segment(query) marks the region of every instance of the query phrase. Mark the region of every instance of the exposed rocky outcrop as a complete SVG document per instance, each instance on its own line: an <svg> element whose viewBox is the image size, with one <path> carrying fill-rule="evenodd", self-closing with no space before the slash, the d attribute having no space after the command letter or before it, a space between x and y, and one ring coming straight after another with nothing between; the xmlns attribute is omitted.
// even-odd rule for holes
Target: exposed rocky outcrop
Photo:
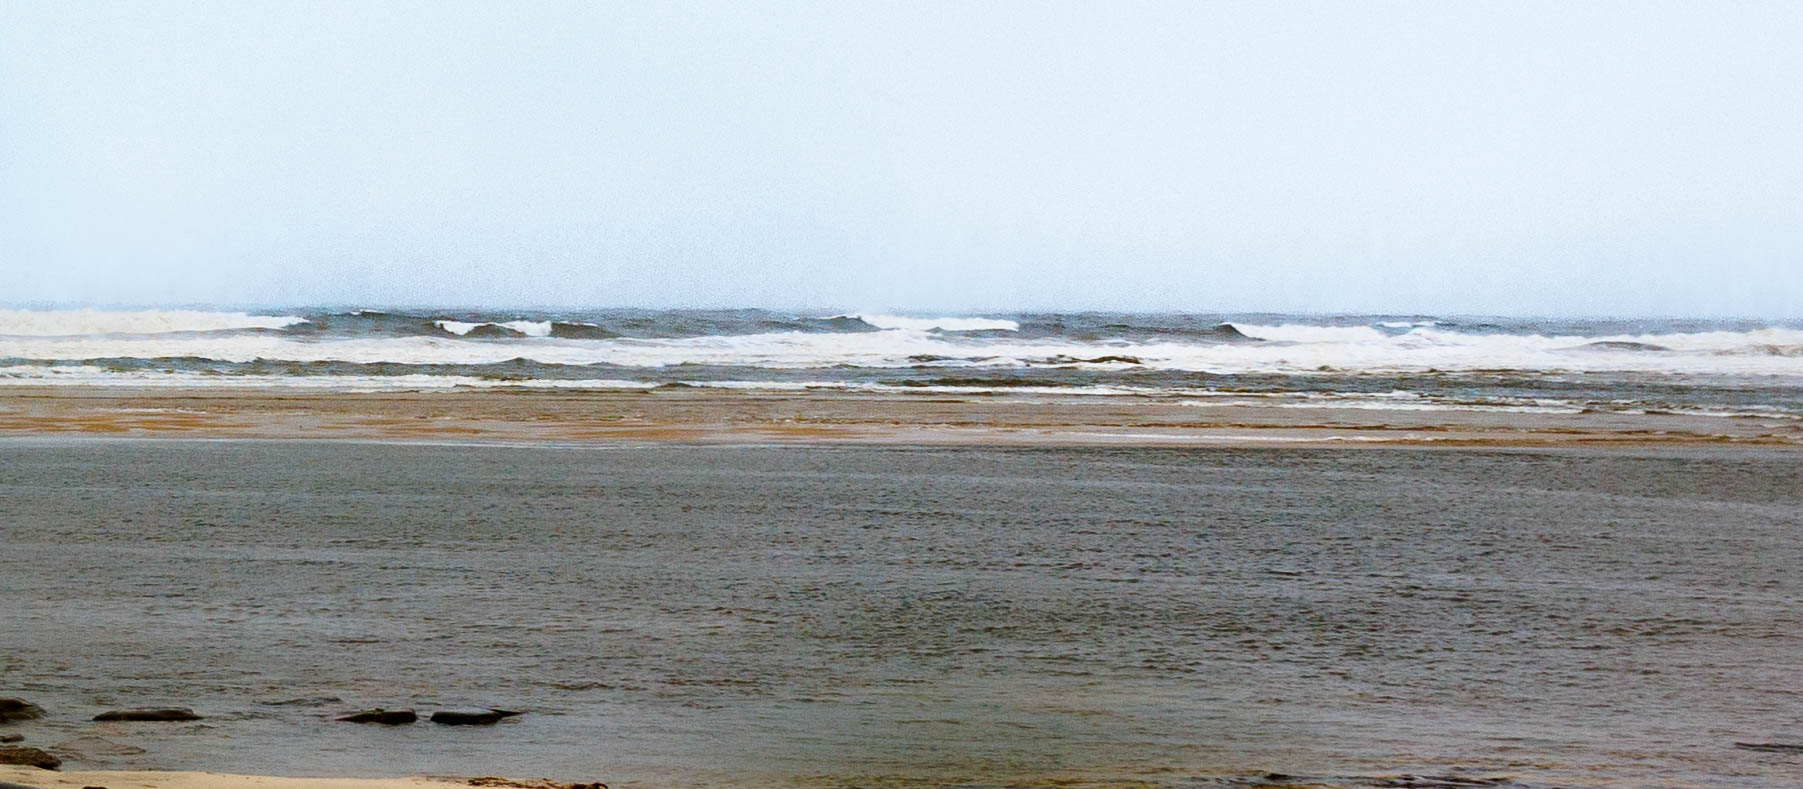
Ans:
<svg viewBox="0 0 1803 789"><path fill-rule="evenodd" d="M433 713L430 718L431 722L447 725L492 725L506 718L521 715L521 712L495 709L483 709L481 710L443 710Z"/></svg>
<svg viewBox="0 0 1803 789"><path fill-rule="evenodd" d="M59 758L45 751L33 747L8 745L0 747L0 765L19 765L35 767L47 770L55 770L60 769L62 763Z"/></svg>
<svg viewBox="0 0 1803 789"><path fill-rule="evenodd" d="M44 717L45 711L37 705L18 698L0 698L0 723L19 721L32 720Z"/></svg>
<svg viewBox="0 0 1803 789"><path fill-rule="evenodd" d="M154 708L148 709L118 710L105 712L95 716L92 720L102 722L116 722L120 721L139 722L175 722L201 720L202 716L187 708Z"/></svg>
<svg viewBox="0 0 1803 789"><path fill-rule="evenodd" d="M383 724L384 725L397 725L412 724L418 720L418 716L413 709L389 710L379 708L375 708L345 715L334 719L343 722Z"/></svg>

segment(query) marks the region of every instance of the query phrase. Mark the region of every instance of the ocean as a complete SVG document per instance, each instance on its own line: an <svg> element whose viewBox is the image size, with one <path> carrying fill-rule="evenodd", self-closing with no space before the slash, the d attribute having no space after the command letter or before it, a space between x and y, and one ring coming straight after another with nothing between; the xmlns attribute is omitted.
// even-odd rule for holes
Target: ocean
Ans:
<svg viewBox="0 0 1803 789"><path fill-rule="evenodd" d="M752 389L1019 393L1176 398L1300 407L1500 410L1555 413L1665 410L1705 415L1803 418L1803 321L1678 319L1592 320L1380 315L1037 313L948 316L752 310L525 310L287 308L236 312L188 310L0 310L0 384L293 388L369 391L468 388L643 388L682 386Z"/></svg>

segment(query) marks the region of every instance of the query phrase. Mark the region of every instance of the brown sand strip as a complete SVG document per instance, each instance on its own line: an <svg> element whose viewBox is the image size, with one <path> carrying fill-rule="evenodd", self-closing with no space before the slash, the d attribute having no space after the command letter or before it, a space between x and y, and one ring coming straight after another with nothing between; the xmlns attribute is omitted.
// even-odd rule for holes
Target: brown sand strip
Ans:
<svg viewBox="0 0 1803 789"><path fill-rule="evenodd" d="M1004 395L961 397L822 391L778 394L697 388L579 391L485 390L409 393L351 393L205 389L174 390L60 386L0 388L0 435L63 435L508 441L733 443L812 442L959 444L1310 445L1555 446L1559 445L1732 444L1803 447L1803 422L1774 418L1732 418L1663 413L1530 413L1472 410L1396 411L1347 408L1284 408L1167 397Z"/></svg>

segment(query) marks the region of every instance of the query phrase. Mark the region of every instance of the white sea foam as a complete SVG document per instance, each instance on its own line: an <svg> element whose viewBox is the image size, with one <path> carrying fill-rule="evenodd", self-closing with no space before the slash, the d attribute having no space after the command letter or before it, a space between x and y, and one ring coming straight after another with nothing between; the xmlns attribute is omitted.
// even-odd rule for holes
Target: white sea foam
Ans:
<svg viewBox="0 0 1803 789"><path fill-rule="evenodd" d="M1575 406L1517 405L1494 403L1444 402L1383 402L1375 401L1320 399L1307 401L1275 404L1279 408L1306 409L1340 409L1394 411L1460 411L1549 414L1577 414L1583 412L1583 408Z"/></svg>
<svg viewBox="0 0 1803 789"><path fill-rule="evenodd" d="M1565 400L1541 398L1496 398L1485 402L1432 397L1409 392L1372 393L1352 392L1284 392L1250 393L1208 389L1117 385L1061 386L907 385L862 381L821 381L689 380L678 383L696 388L788 392L820 390L877 393L1008 396L1024 402L1046 402L1045 398L1140 396L1184 406L1207 408L1251 406L1296 409L1347 409L1414 412L1418 411L1577 414L1588 408ZM622 379L520 379L457 375L412 374L396 375L340 375L216 374L202 371L116 370L94 365L0 366L0 387L56 384L148 388L274 389L349 392L433 391L455 389L644 390L659 387L660 383ZM1699 417L1744 418L1803 421L1803 415L1768 406L1752 405L1736 408L1662 407L1658 410ZM1620 400L1608 410L1623 414L1645 414L1648 410Z"/></svg>
<svg viewBox="0 0 1803 789"><path fill-rule="evenodd" d="M307 376L256 374L238 375L221 375L198 372L143 370L117 371L90 365L47 367L19 365L0 367L0 386L30 386L62 383L95 386L158 388L271 388L358 392L438 390L457 388L651 389L658 384L620 379L544 379L508 380L456 375L407 374L403 375L329 375Z"/></svg>
<svg viewBox="0 0 1803 789"><path fill-rule="evenodd" d="M986 369L1045 366L1064 356L1063 365L1100 371L1135 369L1230 374L1380 374L1430 371L1627 372L1658 374L1803 376L1803 354L1784 353L1784 349L1803 348L1803 331L1791 329L1604 337L1473 334L1418 328L1392 338L1369 328L1246 326L1243 330L1290 338L1277 342L1251 343L1080 341L1058 338L970 337L913 331L853 332L786 332L749 335L589 340L543 339L508 342L475 342L441 337L142 334L130 335L15 336L0 338L0 358L68 361L120 358L200 358L232 362L269 361L428 364L489 364L517 359L574 365L602 363L632 367L665 367L684 364L765 367L788 369L833 367L906 368L928 363L936 367ZM1644 343L1671 349L1661 352L1595 346L1600 341ZM1128 355L1141 362L1080 362L1068 360ZM468 332L475 326L447 321L447 330ZM541 324L513 322L534 332L549 330Z"/></svg>
<svg viewBox="0 0 1803 789"><path fill-rule="evenodd" d="M138 370L120 372L93 365L47 367L18 365L0 368L0 386L30 386L60 383L133 388L275 388L350 392L417 391L465 388L487 389L508 388L576 390L644 390L656 388L662 384L620 379L501 379L459 375L332 375L298 376L260 374L220 375L202 372ZM1166 395L1170 392L1146 387L962 386L941 385L913 386L865 382L833 381L725 381L683 381L678 383L695 388L785 392L824 390L873 393L1074 396ZM1204 396L1207 392L1179 390L1191 396Z"/></svg>
<svg viewBox="0 0 1803 789"><path fill-rule="evenodd" d="M930 331L936 329L943 331L1018 331L1020 325L1014 320L974 317L941 317L919 318L881 314L858 314L838 317L852 317L881 329L895 329L917 331Z"/></svg>
<svg viewBox="0 0 1803 789"><path fill-rule="evenodd" d="M991 318L904 318L867 314L863 319L889 329L872 332L786 332L658 338L567 339L552 337L552 322L516 320L490 324L445 320L436 323L459 336L489 324L526 334L527 339L474 342L456 337L379 334L202 333L224 329L277 328L303 321L298 317L233 313L168 311L125 312L0 310L0 359L70 362L109 359L207 359L233 363L270 362L441 365L485 365L521 359L548 364L664 368L689 365L783 369L858 368L878 371L926 366L947 370L998 371L1053 366L1100 375L1142 371L1228 375L1368 375L1486 371L1543 375L1598 373L1699 376L1779 376L1803 381L1803 330L1792 328L1601 336L1591 335L1457 332L1440 325L1413 325L1401 331L1364 326L1321 326L1297 323L1239 324L1235 328L1264 342L1226 342L1161 335L1151 340L1086 341L1061 337L1026 337L1006 332L976 336L929 329L1015 329L1015 322Z"/></svg>
<svg viewBox="0 0 1803 789"><path fill-rule="evenodd" d="M500 323L499 325L530 337L544 337L549 336L552 330L552 321L533 321L517 320Z"/></svg>
<svg viewBox="0 0 1803 789"><path fill-rule="evenodd" d="M552 333L552 321L533 321L519 320L495 323L475 322L466 322L450 320L437 320L433 323L445 331L455 335L464 336L476 329L485 326L495 326L514 331L529 337L546 337Z"/></svg>
<svg viewBox="0 0 1803 789"><path fill-rule="evenodd" d="M121 334L158 334L182 332L205 332L244 329L278 329L307 321L304 317L255 315L240 312L169 311L33 310L0 309L0 336L49 337Z"/></svg>
<svg viewBox="0 0 1803 789"><path fill-rule="evenodd" d="M488 324L476 322L465 322L449 320L438 320L433 323L444 331L460 336L465 335L476 328Z"/></svg>

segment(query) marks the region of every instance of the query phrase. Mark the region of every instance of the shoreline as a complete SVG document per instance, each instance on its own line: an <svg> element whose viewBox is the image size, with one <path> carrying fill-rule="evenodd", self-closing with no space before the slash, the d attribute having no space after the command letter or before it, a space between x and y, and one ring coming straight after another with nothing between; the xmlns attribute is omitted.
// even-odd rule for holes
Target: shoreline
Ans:
<svg viewBox="0 0 1803 789"><path fill-rule="evenodd" d="M822 391L776 393L698 388L635 390L465 390L414 392L285 392L251 389L131 389L77 386L16 387L0 389L0 436L75 436L380 440L547 444L849 444L1023 446L1317 447L1376 446L1505 448L1522 447L1752 446L1785 450L1803 448L1803 421L1773 417L1720 416L1665 412L1530 412L1496 409L1385 409L1275 402L1269 405L1187 398L1026 394L973 395L862 393Z"/></svg>

